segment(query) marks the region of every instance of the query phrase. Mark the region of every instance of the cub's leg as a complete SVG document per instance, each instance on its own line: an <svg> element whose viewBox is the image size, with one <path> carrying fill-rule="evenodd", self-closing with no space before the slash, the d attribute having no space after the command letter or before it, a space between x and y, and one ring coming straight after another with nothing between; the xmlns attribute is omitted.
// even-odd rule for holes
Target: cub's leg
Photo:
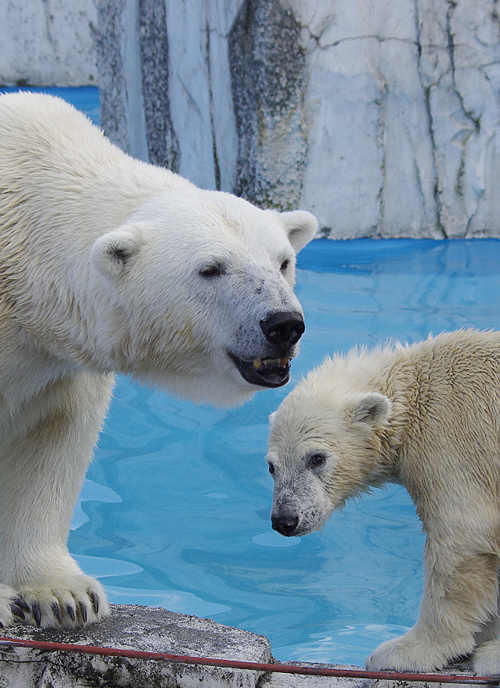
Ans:
<svg viewBox="0 0 500 688"><path fill-rule="evenodd" d="M471 653L476 645L476 637L484 627L492 623L497 614L498 571L497 534L493 529L489 531L476 514L465 514L466 508L463 504L460 519L463 523L450 525L451 518L458 515L450 510L445 520L436 522L428 533L425 550L425 584L419 619L413 628L403 636L381 644L368 659L367 666L373 670L389 670L427 672L441 669L453 659Z"/></svg>
<svg viewBox="0 0 500 688"><path fill-rule="evenodd" d="M2 434L0 441L0 624L5 627L22 618L42 626L72 626L94 621L108 614L107 600L100 584L82 572L67 550L67 541L72 515L109 401L113 384L112 376L82 374L63 378L48 386L21 409Z"/></svg>

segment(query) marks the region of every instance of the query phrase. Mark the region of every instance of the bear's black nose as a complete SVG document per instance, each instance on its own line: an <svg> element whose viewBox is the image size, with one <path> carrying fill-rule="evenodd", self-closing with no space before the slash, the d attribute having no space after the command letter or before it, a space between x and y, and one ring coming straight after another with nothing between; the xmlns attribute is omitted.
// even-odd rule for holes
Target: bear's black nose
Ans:
<svg viewBox="0 0 500 688"><path fill-rule="evenodd" d="M297 312L277 312L260 321L261 328L268 342L274 345L290 347L297 343L305 329L304 321L302 315Z"/></svg>
<svg viewBox="0 0 500 688"><path fill-rule="evenodd" d="M298 526L299 520L298 516L289 515L284 515L286 516L272 517L272 528L277 531L281 534L285 536L292 536Z"/></svg>

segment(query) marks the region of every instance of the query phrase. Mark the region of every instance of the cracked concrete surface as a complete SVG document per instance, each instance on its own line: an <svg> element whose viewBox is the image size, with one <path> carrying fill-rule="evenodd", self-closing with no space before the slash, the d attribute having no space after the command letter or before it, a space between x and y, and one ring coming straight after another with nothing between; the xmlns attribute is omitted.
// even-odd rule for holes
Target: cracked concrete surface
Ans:
<svg viewBox="0 0 500 688"><path fill-rule="evenodd" d="M0 688L88 688L102 686L114 688L194 688L202 684L207 688L378 688L441 688L445 684L335 677L266 672L244 669L95 655L57 651L42 651L25 647L18 647L0 644ZM163 609L133 605L112 605L112 615L102 622L77 630L38 629L32 626L19 625L2 631L0 635L13 638L99 647L105 647L265 664L275 664L268 639L264 636L221 625L211 620L170 612ZM470 667L465 664L455 664L452 671L471 677ZM360 669L352 666L302 663L309 667L324 667L342 669Z"/></svg>
<svg viewBox="0 0 500 688"><path fill-rule="evenodd" d="M97 23L97 11L96 0L81 0L69 2L65 0L28 0L21 2L17 0L3 0L0 4L0 85L10 85L21 84L47 86L97 85L98 78L95 51L93 41L93 31Z"/></svg>
<svg viewBox="0 0 500 688"><path fill-rule="evenodd" d="M95 0L98 6L98 54L103 107L103 124L110 137L133 155L172 167L200 186L238 192L261 205L282 208L300 206L317 214L323 235L335 237L457 237L500 236L500 95L500 34L497 0L182 0ZM17 22L14 32L21 43L31 24L19 16L19 3L7 0L6 20ZM86 0L89 54L93 54L90 25L96 23L92 0ZM58 35L55 25L38 39L41 45ZM57 12L54 21L64 22L57 0L46 0ZM69 2L64 18L77 22ZM0 53L0 81L5 62ZM47 26L45 13L38 25Z"/></svg>
<svg viewBox="0 0 500 688"><path fill-rule="evenodd" d="M79 630L61 631L19 625L3 631L2 635L15 638L143 651L264 663L272 661L271 649L267 638L241 630L220 625L210 620L171 612L158 608L142 607L134 605L112 605L112 615L102 622ZM97 686L140 688L166 686L170 688L192 688L202 683L209 688L257 688L261 672L159 661L132 659L56 651L46 651L0 644L0 688L87 688Z"/></svg>
<svg viewBox="0 0 500 688"><path fill-rule="evenodd" d="M305 56L299 38L300 28L289 8L285 8L278 0L248 0L242 4L229 35L229 59L231 70L231 82L238 137L237 177L234 192L264 207L278 207L285 210L295 209L301 201L300 195L307 152L307 134L304 121L304 92L307 75Z"/></svg>

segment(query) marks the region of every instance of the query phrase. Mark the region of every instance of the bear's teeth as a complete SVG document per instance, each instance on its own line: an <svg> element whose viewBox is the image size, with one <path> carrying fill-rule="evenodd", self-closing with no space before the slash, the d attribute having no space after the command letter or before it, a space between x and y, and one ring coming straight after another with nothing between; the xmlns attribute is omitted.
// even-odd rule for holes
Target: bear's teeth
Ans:
<svg viewBox="0 0 500 688"><path fill-rule="evenodd" d="M266 359L257 359L252 362L253 367L258 370L263 366L265 367L275 365L287 366L290 361L290 357L282 357L284 358Z"/></svg>

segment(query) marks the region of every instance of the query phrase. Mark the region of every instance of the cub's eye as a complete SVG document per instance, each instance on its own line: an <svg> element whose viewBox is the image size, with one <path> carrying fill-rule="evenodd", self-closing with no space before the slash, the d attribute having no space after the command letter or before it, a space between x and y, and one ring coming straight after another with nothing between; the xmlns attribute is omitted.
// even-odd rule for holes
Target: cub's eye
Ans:
<svg viewBox="0 0 500 688"><path fill-rule="evenodd" d="M269 466L269 471L271 475L274 475L275 471L275 467L273 463L269 463L268 468Z"/></svg>
<svg viewBox="0 0 500 688"><path fill-rule="evenodd" d="M282 272L286 272L287 269L290 261L287 259L285 259L282 263L280 267L280 271Z"/></svg>
<svg viewBox="0 0 500 688"><path fill-rule="evenodd" d="M206 278L213 278L221 275L224 271L222 265L211 265L203 268L199 270L199 276Z"/></svg>
<svg viewBox="0 0 500 688"><path fill-rule="evenodd" d="M313 469L323 466L326 462L326 456L321 453L317 453L310 456L307 460L307 467Z"/></svg>

